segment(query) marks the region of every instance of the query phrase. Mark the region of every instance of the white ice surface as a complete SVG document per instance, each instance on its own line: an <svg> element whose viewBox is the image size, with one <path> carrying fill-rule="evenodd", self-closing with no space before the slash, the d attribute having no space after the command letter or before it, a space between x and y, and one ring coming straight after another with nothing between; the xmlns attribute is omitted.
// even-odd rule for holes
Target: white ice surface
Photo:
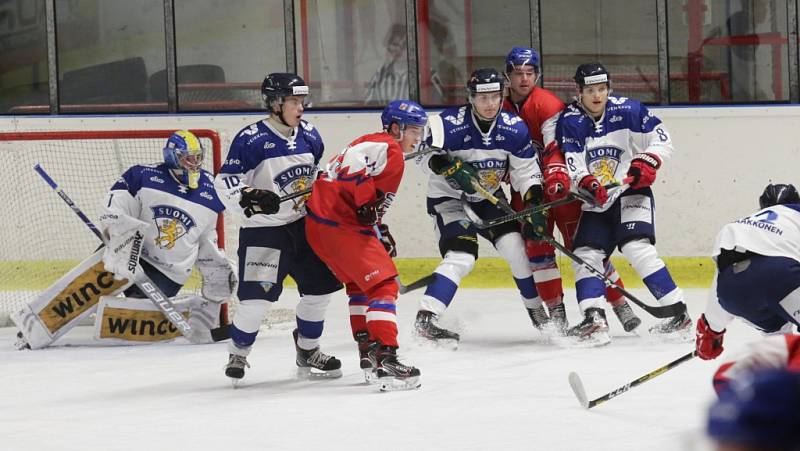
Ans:
<svg viewBox="0 0 800 451"><path fill-rule="evenodd" d="M250 356L251 367L237 390L222 373L227 356L226 344L200 345L171 344L123 347L89 346L90 327L80 327L63 338L57 347L36 351L15 351L12 327L0 330L0 450L331 450L335 449L428 450L686 450L688 441L702 430L707 406L714 398L710 380L717 366L747 343L758 339L760 334L738 321L729 328L722 357L710 363L695 359L588 411L580 407L566 380L570 371L579 372L590 399L597 398L693 350L693 343L670 343L624 333L609 307L608 311L613 341L603 348L565 347L546 340L533 329L514 289L460 290L442 322L460 331L463 339L457 351L424 344L410 335L420 292L402 296L399 307L401 359L422 369L422 386L418 391L385 393L364 384L348 321L345 295L337 293L329 309L322 349L342 359L344 377L328 381L299 381L294 378L294 352L290 327L263 329ZM706 290L686 290L693 319L704 309ZM580 319L573 291L567 293L570 324ZM645 329L656 320L634 306ZM280 305L291 308L293 293L286 291ZM642 300L653 302L646 290L633 290Z"/></svg>

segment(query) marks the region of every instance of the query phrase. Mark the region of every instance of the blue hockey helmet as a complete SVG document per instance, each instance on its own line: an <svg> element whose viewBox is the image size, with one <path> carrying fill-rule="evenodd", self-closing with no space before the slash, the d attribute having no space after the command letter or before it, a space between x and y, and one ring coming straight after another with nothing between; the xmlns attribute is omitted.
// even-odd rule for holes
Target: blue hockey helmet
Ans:
<svg viewBox="0 0 800 451"><path fill-rule="evenodd" d="M720 443L756 446L760 449L798 449L800 443L800 374L783 369L777 370L771 369L761 371L735 379L726 389L721 392L719 400L710 408L707 426L708 435Z"/></svg>
<svg viewBox="0 0 800 451"><path fill-rule="evenodd" d="M384 129L387 131L392 123L398 123L402 129L409 125L414 126L425 127L428 119L427 114L421 105L411 100L393 100L386 106L381 115L381 121Z"/></svg>
<svg viewBox="0 0 800 451"><path fill-rule="evenodd" d="M192 133L186 130L178 130L169 137L163 151L164 160L167 166L180 176L180 183L188 186L193 189L197 188L200 175L200 171L204 158L204 150L199 139Z"/></svg>
<svg viewBox="0 0 800 451"><path fill-rule="evenodd" d="M513 47L506 57L505 64L505 69L506 73L511 73L517 66L529 65L533 67L536 72L539 72L540 62L539 54L537 53L535 49L527 47Z"/></svg>
<svg viewBox="0 0 800 451"><path fill-rule="evenodd" d="M759 198L760 209L762 209L781 204L800 204L800 196L795 187L791 184L768 184Z"/></svg>
<svg viewBox="0 0 800 451"><path fill-rule="evenodd" d="M594 84L605 83L610 87L611 79L610 75L606 68L600 63L594 62L596 63L588 63L580 65L577 69L573 79L581 89L585 86Z"/></svg>

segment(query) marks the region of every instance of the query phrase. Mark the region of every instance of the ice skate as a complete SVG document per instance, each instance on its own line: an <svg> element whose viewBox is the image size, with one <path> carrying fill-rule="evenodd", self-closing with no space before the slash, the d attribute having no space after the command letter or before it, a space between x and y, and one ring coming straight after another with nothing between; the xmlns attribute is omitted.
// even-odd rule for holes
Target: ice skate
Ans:
<svg viewBox="0 0 800 451"><path fill-rule="evenodd" d="M587 308L584 313L584 320L579 324L569 329L567 335L576 338L580 344L587 346L601 346L610 343L611 339L607 322L604 310L597 308Z"/></svg>
<svg viewBox="0 0 800 451"><path fill-rule="evenodd" d="M694 331L692 325L692 321L687 312L668 318L667 318L656 324L649 329L650 334L654 336L659 336L670 341L690 341L694 339Z"/></svg>
<svg viewBox="0 0 800 451"><path fill-rule="evenodd" d="M245 374L245 367L249 368L250 366L247 361L245 356L233 354L229 354L229 360L225 368L225 375L230 378L234 387L236 387Z"/></svg>
<svg viewBox="0 0 800 451"><path fill-rule="evenodd" d="M545 327L549 324L550 318L547 313L543 305L540 305L534 308L526 308L527 311L533 325L537 330L543 331Z"/></svg>
<svg viewBox="0 0 800 451"><path fill-rule="evenodd" d="M364 374L365 382L368 384L372 384L377 382L377 377L374 370L377 368L376 353L378 345L377 341L370 341L368 331L360 331L355 334L356 340L358 344L359 354L359 364Z"/></svg>
<svg viewBox="0 0 800 451"><path fill-rule="evenodd" d="M627 301L622 301L622 303L612 308L626 332L632 332L641 324L641 320L633 311Z"/></svg>
<svg viewBox="0 0 800 451"><path fill-rule="evenodd" d="M437 342L451 341L457 344L460 339L460 335L443 328L439 327L436 320L437 316L432 312L424 310L420 310L417 314L415 324L415 329L418 335L421 337Z"/></svg>
<svg viewBox="0 0 800 451"><path fill-rule="evenodd" d="M293 334L296 350L297 377L301 379L321 379L338 378L342 376L341 365L341 361L334 357L321 352L319 346L310 350L304 350L298 346L298 330L294 329Z"/></svg>
<svg viewBox="0 0 800 451"><path fill-rule="evenodd" d="M397 348L388 346L379 346L376 354L378 365L376 371L376 375L378 379L380 391L387 391L410 390L420 388L420 370L412 366L409 366L399 362L396 354Z"/></svg>
<svg viewBox="0 0 800 451"><path fill-rule="evenodd" d="M551 324L554 329L560 334L565 335L568 329L568 321L566 315L565 306L563 302L561 302L551 307L548 305L548 310Z"/></svg>

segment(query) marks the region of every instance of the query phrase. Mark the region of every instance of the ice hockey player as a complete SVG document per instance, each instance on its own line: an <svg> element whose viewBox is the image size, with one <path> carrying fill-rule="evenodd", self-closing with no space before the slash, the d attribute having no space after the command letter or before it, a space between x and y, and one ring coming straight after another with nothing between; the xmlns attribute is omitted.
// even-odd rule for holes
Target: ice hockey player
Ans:
<svg viewBox="0 0 800 451"><path fill-rule="evenodd" d="M717 236L713 252L717 267L705 312L697 322L696 350L699 357L706 360L715 358L723 352L723 339L727 325L737 316L765 333L788 332L800 323L800 196L792 184L769 184L759 198L760 210L746 217L725 225Z"/></svg>
<svg viewBox="0 0 800 451"><path fill-rule="evenodd" d="M108 244L81 263L12 317L22 334L20 346L38 349L49 345L96 310L95 339L103 343L137 344L171 340L181 335L134 283L134 276L143 271L168 297L176 296L196 265L203 278L202 297L189 295L172 298L177 310L188 313L194 336L188 338L194 342L211 342L210 330L219 325L221 307L235 289L236 275L231 264L217 247L216 222L219 213L224 209L213 188L213 176L201 168L205 152L198 138L190 132L183 130L173 133L163 150L164 163L131 166L107 193L98 227L108 240ZM122 292L125 297L115 297Z"/></svg>
<svg viewBox="0 0 800 451"><path fill-rule="evenodd" d="M399 361L397 355L398 346L396 316L396 302L398 297L397 270L391 258L395 254L393 238L382 218L396 195L404 170L404 155L418 149L424 137L427 115L421 106L410 100L393 100L380 115L384 131L360 136L330 161L319 179L314 182L311 196L307 203L308 215L306 230L309 243L319 256L346 286L350 301L350 320L354 339L358 342L362 368L368 371L374 365L374 374L379 381L381 390L412 389L419 386L420 370Z"/></svg>
<svg viewBox="0 0 800 451"><path fill-rule="evenodd" d="M541 75L539 57L535 49L526 47L513 47L506 57L505 75L509 83L508 95L504 102L504 109L517 113L526 122L534 146L537 151L543 175L544 201L551 202L566 197L570 190L570 181L563 154L555 142L555 130L558 117L566 105L551 91L536 85ZM563 291L561 275L556 261L555 248L545 241L525 238L526 251L532 268L537 290L547 307L551 320L558 331L566 332L568 325L563 298ZM566 247L572 249L572 241L581 212L581 202L574 202L552 208L548 212L547 234L552 237L555 225L559 228ZM633 331L641 322L618 290L608 287L606 291L606 299L611 304L625 331ZM625 287L611 261L605 260L604 264L607 277L616 284ZM512 190L512 205L518 210L523 207L520 194Z"/></svg>
<svg viewBox="0 0 800 451"><path fill-rule="evenodd" d="M707 433L716 445L713 449L719 451L797 451L800 447L800 373L786 369L763 368L736 378L719 395L719 399L710 407L707 424Z"/></svg>
<svg viewBox="0 0 800 451"><path fill-rule="evenodd" d="M462 278L471 272L478 256L478 234L489 240L508 263L522 300L535 326L540 329L549 319L536 289L518 223L512 222L480 231L470 222L459 199L464 192L473 210L485 220L505 215L502 210L488 201L472 187L472 180L478 180L484 189L505 200L500 184L508 175L513 188L524 195L525 205L538 204L542 200L541 174L536 154L524 122L513 112L501 111L505 82L504 77L493 68L482 68L473 72L467 83L469 101L466 105L449 108L431 118L431 143L445 151L431 155L423 169L430 173L427 197L428 212L434 219L442 260L434 272L434 281L426 288L415 323L416 332L421 336L433 340L459 340L459 335L439 326L437 319L451 303ZM544 230L547 215L541 213L535 215L523 231L529 236L535 236L535 229Z"/></svg>
<svg viewBox="0 0 800 451"><path fill-rule="evenodd" d="M341 377L341 361L320 351L319 340L323 331L325 313L332 294L342 286L309 246L305 236L305 201L307 196L281 202L280 195L287 195L309 188L317 173L317 165L324 151L322 138L313 125L302 119L310 89L301 77L288 73L272 73L266 76L262 84L262 96L270 116L242 129L233 140L227 157L214 183L220 198L229 210L243 217L239 234L239 304L230 329L229 360L224 373L235 381L244 377L245 367L249 367L246 357L250 352L269 307L278 300L282 292L284 280L288 274L296 281L300 298L296 311L297 329L293 332L296 348L296 361L299 377Z"/></svg>
<svg viewBox="0 0 800 451"><path fill-rule="evenodd" d="M562 113L557 122L556 141L566 157L566 166L574 185L590 193L602 211L585 204L574 240L575 254L599 271L603 269L603 260L609 257L616 247L626 257L661 306L685 302L682 291L677 287L655 248L654 206L652 186L662 162L674 152L671 139L663 123L637 100L610 96L611 76L601 63L589 63L578 66L574 79L580 95ZM579 264L576 269L576 289L580 309L584 315L584 321L569 330L569 334L586 340L591 344L604 344L611 341L602 301L605 293L604 281ZM691 320L685 311L652 327L649 332L683 339L691 327ZM604 186L629 177L631 186L612 202L608 202L608 192Z"/></svg>
<svg viewBox="0 0 800 451"><path fill-rule="evenodd" d="M718 368L713 377L713 385L715 390L718 394L727 387L731 381L739 378L746 374L765 369L779 369L784 368L790 371L800 373L800 334L788 333L790 334L774 334L765 337L761 340L748 344L747 349L743 354L734 359L725 362ZM702 354L698 347L698 356L707 360L708 353Z"/></svg>

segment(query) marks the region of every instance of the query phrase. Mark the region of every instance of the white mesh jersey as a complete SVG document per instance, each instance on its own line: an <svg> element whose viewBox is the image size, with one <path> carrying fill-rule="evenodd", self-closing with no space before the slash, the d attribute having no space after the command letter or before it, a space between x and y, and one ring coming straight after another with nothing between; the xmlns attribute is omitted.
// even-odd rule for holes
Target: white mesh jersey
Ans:
<svg viewBox="0 0 800 451"><path fill-rule="evenodd" d="M442 148L448 154L470 164L476 169L482 186L493 193L500 187L500 182L508 179L515 190L524 194L531 186L542 183L542 176L536 150L532 144L527 126L521 118L512 112L501 111L486 134L482 132L475 121L471 105L466 105L447 109L430 119L431 136L428 142L433 146ZM456 187L450 185L443 176L431 174L428 185L428 198L459 198L462 191ZM468 195L468 201L474 202L485 200L481 195ZM418 164L427 168L427 159L421 159Z"/></svg>
<svg viewBox="0 0 800 451"><path fill-rule="evenodd" d="M248 187L271 191L281 196L290 194L310 188L316 176L318 163L324 151L324 146L320 135L313 125L305 121L301 121L300 126L295 128L291 137L287 138L271 126L265 119L242 129L232 142L227 158L216 178L215 185L218 195L228 210L242 216L242 227L282 226L297 221L305 215L305 203L309 195L296 198L282 203L278 212L272 215L258 214L246 218L239 203L242 188Z"/></svg>
<svg viewBox="0 0 800 451"><path fill-rule="evenodd" d="M556 126L556 141L565 155L568 169L575 187L585 177L592 174L604 185L618 182L626 177L632 158L638 153L649 153L655 155L663 162L671 156L674 150L670 136L664 124L637 100L620 97L609 96L604 113L597 121L582 108L578 100L572 103L561 113Z"/></svg>
<svg viewBox="0 0 800 451"><path fill-rule="evenodd" d="M99 221L101 229L105 230L113 224L124 220L124 216L136 218L150 225L145 233L145 242L141 257L176 283L183 285L190 275L194 264L210 263L225 266L228 262L217 246L216 223L218 214L225 209L214 191L213 175L202 169L198 189L190 189L176 180L164 163L156 165L136 165L127 170L107 194Z"/></svg>
<svg viewBox="0 0 800 451"><path fill-rule="evenodd" d="M712 257L719 256L721 249L735 250L741 252L749 251L760 255L791 258L800 262L800 204L791 204L787 205L777 205L763 209L749 216L725 225L717 236Z"/></svg>

